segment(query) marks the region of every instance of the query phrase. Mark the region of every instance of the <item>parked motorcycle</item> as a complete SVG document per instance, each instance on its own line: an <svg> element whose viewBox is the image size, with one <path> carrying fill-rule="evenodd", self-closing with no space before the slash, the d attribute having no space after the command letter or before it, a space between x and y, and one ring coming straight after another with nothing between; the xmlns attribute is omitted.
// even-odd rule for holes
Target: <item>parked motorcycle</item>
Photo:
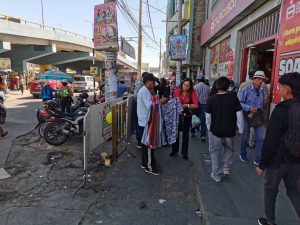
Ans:
<svg viewBox="0 0 300 225"><path fill-rule="evenodd" d="M57 112L49 111L50 115L55 117L56 119L47 125L44 130L44 138L48 144L58 146L58 145L62 145L70 136L77 135L81 135L83 132L83 121L88 109L85 107L84 107L77 109L73 116L61 112Z"/></svg>

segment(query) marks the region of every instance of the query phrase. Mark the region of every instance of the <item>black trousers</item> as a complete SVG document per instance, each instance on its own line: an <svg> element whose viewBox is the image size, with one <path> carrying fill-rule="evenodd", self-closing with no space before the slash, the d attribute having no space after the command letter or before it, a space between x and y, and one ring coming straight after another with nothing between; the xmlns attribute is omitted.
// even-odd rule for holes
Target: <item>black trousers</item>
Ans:
<svg viewBox="0 0 300 225"><path fill-rule="evenodd" d="M143 167L147 167L151 166L153 167L155 163L154 153L154 149L147 148L146 145L145 145L141 143L142 148L141 151L142 160L141 164ZM141 130L142 135L144 131L144 127L140 127L141 129ZM150 152L151 150L151 154Z"/></svg>
<svg viewBox="0 0 300 225"><path fill-rule="evenodd" d="M184 116L181 118L183 122L182 123L181 128L180 126L179 130L182 130L183 134L182 139L182 145L181 154L184 156L188 157L189 139L189 132L191 125L192 116ZM179 150L179 131L178 134L176 141L177 142L172 145L172 153L173 153L177 154Z"/></svg>
<svg viewBox="0 0 300 225"><path fill-rule="evenodd" d="M300 218L300 164L282 164L280 167L275 169L271 168L266 169L264 188L265 213L269 223L275 224L275 210L276 200L278 192L278 188L281 181L283 181L286 189L286 193L290 200L299 218Z"/></svg>

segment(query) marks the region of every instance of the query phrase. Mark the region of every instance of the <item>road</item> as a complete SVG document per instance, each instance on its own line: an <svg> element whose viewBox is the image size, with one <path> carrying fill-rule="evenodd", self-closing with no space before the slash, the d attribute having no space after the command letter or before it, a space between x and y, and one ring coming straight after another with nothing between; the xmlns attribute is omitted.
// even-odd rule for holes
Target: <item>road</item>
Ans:
<svg viewBox="0 0 300 225"><path fill-rule="evenodd" d="M36 124L36 111L41 105L41 99L35 99L30 95L29 91L25 91L23 96L20 92L12 91L8 96L7 100L4 104L8 110L6 124L5 122L4 128L9 132L7 136L3 138L0 138L0 168L3 168L10 149L13 141L17 136L24 134L28 132L34 128Z"/></svg>

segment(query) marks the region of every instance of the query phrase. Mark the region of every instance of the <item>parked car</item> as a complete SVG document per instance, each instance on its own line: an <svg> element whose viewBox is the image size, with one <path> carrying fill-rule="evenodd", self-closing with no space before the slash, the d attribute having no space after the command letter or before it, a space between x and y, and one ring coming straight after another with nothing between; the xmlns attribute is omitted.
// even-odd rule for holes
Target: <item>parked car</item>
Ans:
<svg viewBox="0 0 300 225"><path fill-rule="evenodd" d="M77 91L81 91L85 90L90 91L94 89L94 80L93 76L83 75L74 75L74 79L73 86L74 92ZM95 87L97 90L98 86L98 82L95 82Z"/></svg>

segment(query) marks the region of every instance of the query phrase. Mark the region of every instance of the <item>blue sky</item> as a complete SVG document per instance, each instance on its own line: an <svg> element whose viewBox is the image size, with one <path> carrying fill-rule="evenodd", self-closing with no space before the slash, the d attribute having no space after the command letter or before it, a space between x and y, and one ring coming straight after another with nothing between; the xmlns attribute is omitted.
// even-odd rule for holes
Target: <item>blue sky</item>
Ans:
<svg viewBox="0 0 300 225"><path fill-rule="evenodd" d="M45 24L63 29L87 36L92 38L92 32L93 10L94 5L103 3L103 0L43 0L44 8L44 16ZM3 14L41 23L42 19L41 14L41 0L0 0L0 14ZM163 49L165 49L165 32L166 24L161 20L165 20L166 15L154 9L150 8L155 37L159 44L159 38L162 38ZM159 60L159 55L158 46L148 40L143 46L143 62L148 62L152 66L158 66ZM129 25L125 21L119 10L118 13L118 18L119 36L130 37L137 37L137 35ZM136 19L138 19L139 0L124 0L129 6ZM150 5L165 12L167 4L167 0L148 0ZM143 24L147 32L152 36L151 30L149 26L149 22L147 14L147 8L145 4L143 4ZM129 42L134 46L137 50L137 44L134 42Z"/></svg>

